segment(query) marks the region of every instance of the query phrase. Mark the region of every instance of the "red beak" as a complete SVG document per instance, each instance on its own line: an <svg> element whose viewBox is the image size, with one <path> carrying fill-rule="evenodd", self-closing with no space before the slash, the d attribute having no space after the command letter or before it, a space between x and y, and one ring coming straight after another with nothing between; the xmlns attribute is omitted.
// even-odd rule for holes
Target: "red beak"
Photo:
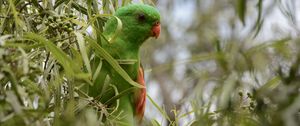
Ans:
<svg viewBox="0 0 300 126"><path fill-rule="evenodd" d="M159 38L160 32L161 27L159 22L158 22L154 24L151 30L151 36L156 38L157 40L158 36Z"/></svg>

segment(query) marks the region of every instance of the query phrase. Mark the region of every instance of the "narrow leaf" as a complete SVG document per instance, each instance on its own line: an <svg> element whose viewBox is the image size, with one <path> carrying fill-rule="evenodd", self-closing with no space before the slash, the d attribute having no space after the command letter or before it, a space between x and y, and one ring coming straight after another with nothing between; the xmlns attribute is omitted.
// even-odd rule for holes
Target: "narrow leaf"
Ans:
<svg viewBox="0 0 300 126"><path fill-rule="evenodd" d="M158 104L147 94L147 97L150 101L159 111L165 118L171 122L171 120L164 110L160 108Z"/></svg>
<svg viewBox="0 0 300 126"><path fill-rule="evenodd" d="M245 25L245 17L246 9L247 5L246 7L247 1L245 0L237 0L237 12L241 21L242 21L243 25Z"/></svg>
<svg viewBox="0 0 300 126"><path fill-rule="evenodd" d="M78 46L79 44L79 49L81 54L86 68L89 74L92 75L92 72L89 60L87 53L84 39L81 33L77 32L74 32L77 38Z"/></svg>
<svg viewBox="0 0 300 126"><path fill-rule="evenodd" d="M113 16L117 21L117 27L115 31L116 32L112 32L115 34L111 35L113 36L109 38L108 41L109 43L113 43L114 41L117 37L118 36L122 29L122 21L118 18L119 17Z"/></svg>
<svg viewBox="0 0 300 126"><path fill-rule="evenodd" d="M39 35L32 33L26 33L24 36L25 38L42 43L44 44L47 49L48 50L52 53L53 57L63 66L65 70L67 75L71 76L74 75L74 70L73 72L72 68L75 68L71 66L72 62L70 58L71 57L69 57L60 49L55 46L57 45L55 45L49 40Z"/></svg>

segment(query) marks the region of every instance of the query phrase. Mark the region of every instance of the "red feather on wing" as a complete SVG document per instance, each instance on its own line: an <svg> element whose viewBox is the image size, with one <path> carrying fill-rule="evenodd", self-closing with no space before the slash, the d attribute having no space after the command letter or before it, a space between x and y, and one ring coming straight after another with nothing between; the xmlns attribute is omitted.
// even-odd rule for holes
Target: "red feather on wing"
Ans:
<svg viewBox="0 0 300 126"><path fill-rule="evenodd" d="M136 95L135 103L136 111L135 109L137 119L139 120L137 121L141 121L143 118L145 109L146 97L146 88L143 88L139 89L139 90ZM142 67L140 66L139 68L136 82L144 86L145 86L144 73L144 71Z"/></svg>

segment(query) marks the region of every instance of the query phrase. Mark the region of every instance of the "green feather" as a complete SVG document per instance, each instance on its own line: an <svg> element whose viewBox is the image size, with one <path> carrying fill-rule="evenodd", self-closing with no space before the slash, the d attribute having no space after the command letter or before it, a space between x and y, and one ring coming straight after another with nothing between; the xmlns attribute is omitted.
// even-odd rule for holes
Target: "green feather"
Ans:
<svg viewBox="0 0 300 126"><path fill-rule="evenodd" d="M100 44L112 57L121 62L127 61L127 63L121 64L121 66L133 80L137 80L138 69L140 65L139 51L140 47L151 35L151 29L155 23L159 22L160 18L159 12L153 7L148 5L140 4L132 4L120 8L117 10L113 17L108 20L105 26L103 34L110 42L103 40ZM116 98L115 87L119 93L123 92L119 99L119 104L117 106L117 102L113 102L112 104L108 104L108 106L113 107L119 107L116 112L113 113L113 116L115 116L122 112L121 117L126 117L117 120L123 122L125 126L126 124L131 125L135 124L134 115L133 92L130 92L133 86L126 81L105 61L103 61L100 73L97 76L94 81L94 85L89 87L88 91L89 95L100 101L102 103L111 102L111 98L112 99ZM100 58L96 58L90 63L94 74L96 70L101 61L100 62ZM110 81L109 83L105 83L109 75ZM122 126L122 123L118 124ZM108 85L112 84L113 86Z"/></svg>

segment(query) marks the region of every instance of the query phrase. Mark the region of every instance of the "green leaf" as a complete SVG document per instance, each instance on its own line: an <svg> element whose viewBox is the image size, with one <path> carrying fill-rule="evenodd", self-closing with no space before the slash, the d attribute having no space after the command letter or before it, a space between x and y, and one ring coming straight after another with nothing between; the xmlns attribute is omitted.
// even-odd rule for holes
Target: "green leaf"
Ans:
<svg viewBox="0 0 300 126"><path fill-rule="evenodd" d="M84 39L82 34L78 32L74 32L77 38L77 40L79 47L80 52L82 56L83 60L85 64L85 66L89 74L92 75L92 72L89 59L87 53Z"/></svg>
<svg viewBox="0 0 300 126"><path fill-rule="evenodd" d="M151 119L152 126L161 126L157 120L153 119L152 121Z"/></svg>
<svg viewBox="0 0 300 126"><path fill-rule="evenodd" d="M275 48L282 47L282 45L290 41L291 39L291 37L285 37L287 38L283 38L278 40L274 40L270 42L264 42L260 44L256 45L245 51L245 54L248 56L254 55L256 53L262 53L259 51L264 51L268 48L272 47Z"/></svg>
<svg viewBox="0 0 300 126"><path fill-rule="evenodd" d="M24 38L38 42L43 44L49 52L51 52L53 56L63 67L68 78L72 78L74 77L78 79L81 79L92 85L92 82L89 80L90 76L90 75L81 71L81 67L75 62L65 53L59 48L49 40L37 34L33 33L25 33Z"/></svg>
<svg viewBox="0 0 300 126"><path fill-rule="evenodd" d="M75 2L71 2L73 3L71 4L74 9L75 7L75 9L83 14L88 15L87 10L87 9Z"/></svg>
<svg viewBox="0 0 300 126"><path fill-rule="evenodd" d="M112 32L114 33L109 39L108 37L108 42L111 43L113 43L115 39L116 39L119 34L120 32L121 34L122 26L122 22L118 17L114 16L113 16L117 21L117 27L115 31L116 32Z"/></svg>
<svg viewBox="0 0 300 126"><path fill-rule="evenodd" d="M245 25L245 16L247 8L245 7L247 7L246 3L247 5L247 0L237 0L237 12L241 21L242 21L243 25Z"/></svg>
<svg viewBox="0 0 300 126"><path fill-rule="evenodd" d="M171 120L165 111L159 107L159 106L147 93L147 97L150 101L159 111L167 120L171 122Z"/></svg>
<svg viewBox="0 0 300 126"><path fill-rule="evenodd" d="M24 37L31 40L41 43L45 46L47 50L51 52L53 56L63 67L65 71L68 76L74 76L75 72L74 74L73 68L76 69L74 62L73 64L71 58L55 45L49 40L37 34L33 33L25 33ZM72 67L73 66L75 67Z"/></svg>
<svg viewBox="0 0 300 126"><path fill-rule="evenodd" d="M93 75L93 79L91 80L96 80L96 79L98 76L101 70L103 63L101 60L99 64L98 64L96 69Z"/></svg>
<svg viewBox="0 0 300 126"><path fill-rule="evenodd" d="M25 24L23 21L24 20L21 20L19 16L19 12L17 11L13 1L11 0L9 0L9 2L10 8L14 18L15 22L18 26L22 28L27 26Z"/></svg>
<svg viewBox="0 0 300 126"><path fill-rule="evenodd" d="M136 59L116 59L119 64L134 64L138 62L138 60Z"/></svg>
<svg viewBox="0 0 300 126"><path fill-rule="evenodd" d="M104 104L108 105L106 104L110 104L123 96L127 95L132 92L136 89L136 87L133 87L129 88L121 92L114 96L104 103Z"/></svg>
<svg viewBox="0 0 300 126"><path fill-rule="evenodd" d="M54 9L58 8L57 7L63 3L67 3L71 0L56 0L54 5Z"/></svg>
<svg viewBox="0 0 300 126"><path fill-rule="evenodd" d="M262 86L257 90L258 94L260 94L266 92L266 91L275 89L281 82L281 78L277 76L274 77L268 81Z"/></svg>
<svg viewBox="0 0 300 126"><path fill-rule="evenodd" d="M36 93L38 94L42 94L45 92L41 92L43 91L37 86L39 85L34 82L28 79L26 79L24 80L20 83L26 87L26 88L31 90L31 91Z"/></svg>
<svg viewBox="0 0 300 126"><path fill-rule="evenodd" d="M10 80L11 86L15 94L16 95L19 102L19 103L23 103L20 95L18 91L18 87L17 87L19 84L17 78L12 70L7 67L2 67L1 71L2 71L4 72L6 77Z"/></svg>
<svg viewBox="0 0 300 126"><path fill-rule="evenodd" d="M262 20L262 13L263 1L261 0L259 0L257 4L257 10L258 16L256 22L256 24L253 29L255 29L254 39L256 37L261 29L261 28L263 25L264 20Z"/></svg>

